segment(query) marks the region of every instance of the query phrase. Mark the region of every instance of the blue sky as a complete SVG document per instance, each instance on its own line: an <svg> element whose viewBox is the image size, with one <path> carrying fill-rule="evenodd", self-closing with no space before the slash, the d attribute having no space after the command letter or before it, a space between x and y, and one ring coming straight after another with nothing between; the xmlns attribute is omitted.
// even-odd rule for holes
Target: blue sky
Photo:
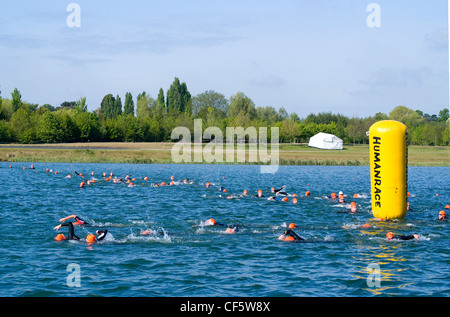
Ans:
<svg viewBox="0 0 450 317"><path fill-rule="evenodd" d="M402 105L436 115L449 104L448 10L446 1L388 0L384 1L336 0L219 1L215 0L155 1L42 1L9 1L0 7L0 81L2 97L7 98L16 86L21 92L23 100L41 105L47 103L57 106L63 102L86 97L89 111L97 109L104 95L111 93L124 99L127 91L135 97L144 90L155 98L161 87L166 92L175 77L186 83L193 96L208 90L214 90L228 97L243 91L258 106L284 107L289 113L296 112L302 119L311 113L329 112L361 117L371 116L378 112L389 113L395 106ZM381 28L367 26L367 6L373 2L380 5ZM70 13L65 8L72 2L80 5L81 27L70 28L66 21Z"/></svg>

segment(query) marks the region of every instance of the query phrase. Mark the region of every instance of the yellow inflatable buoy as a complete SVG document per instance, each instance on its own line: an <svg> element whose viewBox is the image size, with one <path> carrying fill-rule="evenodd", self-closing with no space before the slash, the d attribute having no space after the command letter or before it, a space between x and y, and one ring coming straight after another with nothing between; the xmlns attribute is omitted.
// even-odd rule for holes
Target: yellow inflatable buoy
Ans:
<svg viewBox="0 0 450 317"><path fill-rule="evenodd" d="M403 218L407 212L407 173L408 163L407 140L407 127L401 122L390 120L384 120L373 124L369 130L370 158L371 190L372 208L374 217L385 219L394 219Z"/></svg>

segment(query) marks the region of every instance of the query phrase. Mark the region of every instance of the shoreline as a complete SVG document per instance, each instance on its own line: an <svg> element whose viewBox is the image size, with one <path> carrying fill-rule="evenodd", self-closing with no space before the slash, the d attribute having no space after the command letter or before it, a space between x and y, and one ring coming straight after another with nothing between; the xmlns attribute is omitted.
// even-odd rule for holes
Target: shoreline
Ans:
<svg viewBox="0 0 450 317"><path fill-rule="evenodd" d="M65 163L118 163L141 164L194 164L269 165L271 161L267 163L248 161L249 149L245 150L245 162L236 160L236 151L234 162L225 161L225 155L222 162L193 162L195 161L178 163L173 161L171 155L172 146L177 143L103 143L97 142L93 143L38 144L27 145L19 144L0 144L0 162L28 162L37 163L42 162ZM322 150L309 147L303 144L279 144L279 165L303 165L310 166L314 165L337 166L369 166L369 145L345 145L343 150ZM450 147L428 146L408 146L408 166L433 166L450 167ZM269 147L267 151L269 156L271 152ZM195 154L193 148L191 157Z"/></svg>

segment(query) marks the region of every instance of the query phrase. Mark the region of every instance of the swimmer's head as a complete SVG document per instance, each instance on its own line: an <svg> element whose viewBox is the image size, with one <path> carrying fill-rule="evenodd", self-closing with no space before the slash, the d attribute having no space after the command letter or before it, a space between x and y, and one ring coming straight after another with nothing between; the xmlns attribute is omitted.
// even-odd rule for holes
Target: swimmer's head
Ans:
<svg viewBox="0 0 450 317"><path fill-rule="evenodd" d="M450 205L446 205L445 207L446 209L450 209Z"/></svg>
<svg viewBox="0 0 450 317"><path fill-rule="evenodd" d="M96 241L95 235L91 234L89 234L86 238L86 242L91 243L95 243Z"/></svg>
<svg viewBox="0 0 450 317"><path fill-rule="evenodd" d="M439 213L439 218L440 220L445 219L446 215L445 211L443 210L442 209Z"/></svg>
<svg viewBox="0 0 450 317"><path fill-rule="evenodd" d="M295 240L292 236L288 236L284 238L283 241L295 241Z"/></svg>
<svg viewBox="0 0 450 317"><path fill-rule="evenodd" d="M63 234L58 234L55 238L55 240L59 242L59 241L63 241L67 239L66 238Z"/></svg>
<svg viewBox="0 0 450 317"><path fill-rule="evenodd" d="M262 195L262 190L258 190L258 196L261 197Z"/></svg>
<svg viewBox="0 0 450 317"><path fill-rule="evenodd" d="M305 195L308 196L310 196L310 191L306 191Z"/></svg>
<svg viewBox="0 0 450 317"><path fill-rule="evenodd" d="M297 204L298 201L297 198L293 198L293 201L292 199L293 204Z"/></svg>
<svg viewBox="0 0 450 317"><path fill-rule="evenodd" d="M243 195L247 195L248 191L246 190L244 190L243 193Z"/></svg>
<svg viewBox="0 0 450 317"><path fill-rule="evenodd" d="M271 191L273 194L275 190L274 187L271 187Z"/></svg>
<svg viewBox="0 0 450 317"><path fill-rule="evenodd" d="M388 232L386 235L386 238L390 240L394 238L394 236L392 232Z"/></svg>
<svg viewBox="0 0 450 317"><path fill-rule="evenodd" d="M288 226L288 228L292 229L296 228L296 227L295 223L290 223Z"/></svg>
<svg viewBox="0 0 450 317"><path fill-rule="evenodd" d="M206 226L207 225L216 225L216 221L212 218L211 218L205 221Z"/></svg>
<svg viewBox="0 0 450 317"><path fill-rule="evenodd" d="M288 198L287 197L283 197L282 200L283 202L287 202L288 200Z"/></svg>

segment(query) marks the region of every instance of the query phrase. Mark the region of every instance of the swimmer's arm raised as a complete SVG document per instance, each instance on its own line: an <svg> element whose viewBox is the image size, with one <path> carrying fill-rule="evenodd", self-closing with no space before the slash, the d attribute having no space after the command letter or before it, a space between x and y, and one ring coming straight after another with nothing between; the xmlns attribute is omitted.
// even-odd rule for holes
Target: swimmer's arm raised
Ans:
<svg viewBox="0 0 450 317"><path fill-rule="evenodd" d="M69 219L73 219L77 217L76 215L71 215L64 218L62 218L58 221L63 222L64 222Z"/></svg>

